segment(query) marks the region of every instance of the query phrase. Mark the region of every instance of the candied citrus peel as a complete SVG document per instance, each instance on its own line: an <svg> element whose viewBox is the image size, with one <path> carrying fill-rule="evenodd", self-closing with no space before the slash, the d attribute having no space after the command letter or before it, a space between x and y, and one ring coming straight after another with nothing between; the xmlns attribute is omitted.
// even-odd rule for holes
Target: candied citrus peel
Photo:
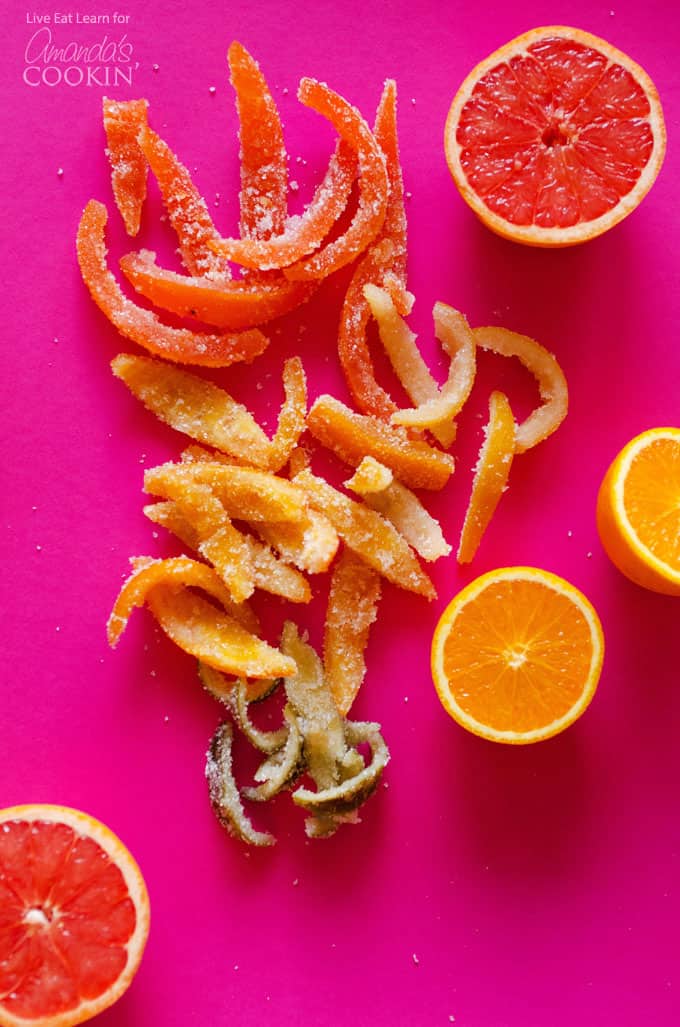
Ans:
<svg viewBox="0 0 680 1027"><path fill-rule="evenodd" d="M311 599L311 591L308 583L302 574L293 567L278 559L268 546L249 535L243 535L253 586L296 603L308 603ZM187 546L213 562L211 553L205 548L205 542L191 518L175 501L169 500L147 505L143 509L144 514L154 523L160 525L175 535Z"/></svg>
<svg viewBox="0 0 680 1027"><path fill-rule="evenodd" d="M280 412L276 431L269 445L268 456L268 467L271 472L278 473L288 462L306 426L307 402L306 378L300 357L293 357L286 360L283 370L283 383L285 398Z"/></svg>
<svg viewBox="0 0 680 1027"><path fill-rule="evenodd" d="M258 63L239 42L235 41L229 46L228 57L231 83L235 91L238 115L241 167L240 216L240 233L243 238L264 239L284 233L287 216L288 176L286 152L283 131L278 110Z"/></svg>
<svg viewBox="0 0 680 1027"><path fill-rule="evenodd" d="M371 626L377 617L377 608L381 591L380 575L352 552L345 548L333 568L324 630L323 659L325 675L337 709L343 715L347 715L362 685L366 671L364 655Z"/></svg>
<svg viewBox="0 0 680 1027"><path fill-rule="evenodd" d="M436 596L434 586L419 564L407 542L393 526L379 514L365 505L349 498L309 471L305 469L296 475L293 482L305 490L311 503L330 520L341 539L363 560L390 581L400 587L423 595L430 599Z"/></svg>
<svg viewBox="0 0 680 1027"><path fill-rule="evenodd" d="M250 362L264 351L270 341L256 328L242 333L208 334L164 325L153 312L139 307L124 295L108 267L106 261L105 227L108 217L105 205L90 199L83 213L77 233L77 253L82 276L94 301L120 334L151 352L174 362L216 367L225 367L239 361Z"/></svg>
<svg viewBox="0 0 680 1027"><path fill-rule="evenodd" d="M147 408L166 424L192 438L212 446L233 457L260 467L267 467L269 460L270 440L246 408L213 383L189 372L156 359L128 354L119 354L111 363L113 372Z"/></svg>
<svg viewBox="0 0 680 1027"><path fill-rule="evenodd" d="M323 278L352 262L376 237L384 224L389 194L389 185L385 158L372 132L358 111L325 84L309 78L302 78L298 93L299 100L329 120L343 139L355 147L358 160L359 194L358 207L348 228L340 237L328 243L317 253L285 269L285 275L296 280L303 280Z"/></svg>
<svg viewBox="0 0 680 1027"><path fill-rule="evenodd" d="M356 413L330 395L322 395L314 403L308 415L307 424L310 431L324 446L330 449L349 465L357 466L365 455L371 455L392 470L404 484L414 488L441 489L454 471L453 458L419 439L410 439L404 429L389 425L371 416Z"/></svg>
<svg viewBox="0 0 680 1027"><path fill-rule="evenodd" d="M444 538L439 522L428 512L414 493L395 478L390 470L369 456L364 458L352 478L345 482L346 487L362 497L369 506L387 519L395 527L422 558L428 561L434 561L451 553L451 548Z"/></svg>
<svg viewBox="0 0 680 1027"><path fill-rule="evenodd" d="M291 522L260 521L252 525L258 534L276 550L285 561L308 573L323 573L329 568L336 554L339 544L339 537L330 520L321 512L308 507L299 521Z"/></svg>
<svg viewBox="0 0 680 1027"><path fill-rule="evenodd" d="M193 183L188 170L178 159L169 146L149 127L143 126L138 135L138 143L156 179L172 226L178 238L180 254L185 268L193 275L210 275L222 280L230 278L230 271L227 262L216 254L210 245L211 241L220 237L210 215L205 201Z"/></svg>
<svg viewBox="0 0 680 1027"><path fill-rule="evenodd" d="M218 461L200 461L180 464L168 463L146 470L144 477L144 487L147 492L167 498L175 498L172 494L179 485L201 484L210 486L225 508L229 517L255 522L264 521L277 522L300 521L305 515L307 504L305 491L288 480L265 471L223 463Z"/></svg>
<svg viewBox="0 0 680 1027"><path fill-rule="evenodd" d="M196 658L225 673L241 677L274 679L295 673L295 663L278 650L245 629L236 621L197 594L184 589L178 591L170 586L158 585L147 596L146 603L162 629L177 646Z"/></svg>
<svg viewBox="0 0 680 1027"><path fill-rule="evenodd" d="M317 188L309 205L302 215L288 219L284 233L266 240L244 239L213 239L209 244L214 253L225 256L242 266L257 271L268 271L286 267L319 247L345 209L356 177L357 160L356 155L350 144L340 139L332 156L324 178Z"/></svg>
<svg viewBox="0 0 680 1027"><path fill-rule="evenodd" d="M124 255L120 261L121 270L136 291L162 309L184 317L191 317L219 328L237 330L264 324L296 309L310 298L316 287L316 283L292 282L279 273L255 278L221 281L207 276L190 277L159 267L152 252L145 250Z"/></svg>
<svg viewBox="0 0 680 1027"><path fill-rule="evenodd" d="M390 189L385 217L380 234L357 265L347 290L341 315L338 339L338 353L344 375L356 405L363 412L388 420L397 405L376 379L366 335L371 314L363 289L368 284L384 286L393 295L400 313L407 314L413 301L406 291L406 235L407 229L397 131L396 84L389 79L385 85L375 120L374 135L385 155Z"/></svg>
<svg viewBox="0 0 680 1027"><path fill-rule="evenodd" d="M256 830L245 812L233 774L232 762L233 730L229 722L223 722L218 728L213 736L207 753L205 774L207 779L211 806L220 824L231 834L246 843L258 847L267 847L275 844L276 840L270 833Z"/></svg>
<svg viewBox="0 0 680 1027"><path fill-rule="evenodd" d="M457 557L459 563L469 563L474 557L488 525L507 485L516 445L516 427L509 401L503 393L497 391L492 393L489 403L489 419L485 429L485 438L481 448L475 472L471 495L461 534Z"/></svg>
<svg viewBox="0 0 680 1027"><path fill-rule="evenodd" d="M124 101L117 101L103 97L103 119L107 142L107 153L111 167L112 187L115 201L129 236L135 236L139 230L142 210L146 199L148 163L137 141L138 134L147 123L148 101L144 99Z"/></svg>
<svg viewBox="0 0 680 1027"><path fill-rule="evenodd" d="M184 557L178 557L162 560L146 559L135 561L133 572L124 584L116 600L107 625L107 637L110 645L115 648L134 608L144 606L150 593L158 586L166 586L176 590L186 587L198 588L207 593L221 604L229 617L237 622L248 632L258 632L258 621L247 605L234 603L229 592L215 571L203 563Z"/></svg>
<svg viewBox="0 0 680 1027"><path fill-rule="evenodd" d="M517 426L515 452L523 453L545 439L557 429L566 416L568 408L568 389L565 377L554 355L533 339L501 327L480 327L473 330L476 343L483 349L508 357L516 356L537 380L543 403Z"/></svg>

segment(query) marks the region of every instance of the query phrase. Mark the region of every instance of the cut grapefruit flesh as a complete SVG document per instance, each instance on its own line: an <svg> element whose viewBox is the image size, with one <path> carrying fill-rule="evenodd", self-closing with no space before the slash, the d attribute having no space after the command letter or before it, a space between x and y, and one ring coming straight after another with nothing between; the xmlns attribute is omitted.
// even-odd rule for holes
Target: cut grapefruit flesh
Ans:
<svg viewBox="0 0 680 1027"><path fill-rule="evenodd" d="M126 991L139 965L149 931L149 902L146 887L136 862L117 837L100 822L76 810L50 805L17 806L0 811L0 1026L65 1027L86 1021L113 1003Z"/></svg>
<svg viewBox="0 0 680 1027"><path fill-rule="evenodd" d="M445 126L445 153L454 180L464 199L491 230L515 241L541 246L565 246L581 242L605 232L634 209L652 185L663 161L666 139L663 115L657 90L646 72L626 55L603 40L577 29L558 26L535 29L509 42L476 67L465 80L454 99Z"/></svg>

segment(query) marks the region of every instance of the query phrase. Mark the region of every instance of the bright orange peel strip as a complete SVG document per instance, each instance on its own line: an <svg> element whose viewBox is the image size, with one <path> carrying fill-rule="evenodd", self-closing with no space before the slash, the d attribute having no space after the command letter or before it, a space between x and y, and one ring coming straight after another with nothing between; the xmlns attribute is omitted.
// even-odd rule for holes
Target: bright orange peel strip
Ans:
<svg viewBox="0 0 680 1027"><path fill-rule="evenodd" d="M154 354L175 362L217 367L225 367L240 361L250 362L264 351L270 341L257 329L236 334L207 334L163 325L153 312L139 307L124 295L107 266L106 259L105 227L108 219L106 208L99 202L92 200L86 206L79 225L77 237L77 253L82 276L95 303L121 334Z"/></svg>
<svg viewBox="0 0 680 1027"><path fill-rule="evenodd" d="M352 500L309 471L304 469L292 479L305 490L311 503L329 519L339 535L350 549L385 578L400 587L423 595L430 599L436 596L434 586L419 564L407 542L387 520L364 504Z"/></svg>
<svg viewBox="0 0 680 1027"><path fill-rule="evenodd" d="M184 317L192 317L219 328L234 330L249 328L266 323L296 309L310 298L315 289L315 283L298 283L289 281L279 272L263 278L222 281L207 277L188 277L158 266L154 254L148 250L124 255L120 261L121 270L136 291L162 309Z"/></svg>
<svg viewBox="0 0 680 1027"><path fill-rule="evenodd" d="M543 403L516 428L516 453L524 452L545 439L557 429L566 416L568 408L568 389L565 377L554 355L533 339L501 327L480 327L473 330L477 345L484 349L508 357L515 356L536 377Z"/></svg>
<svg viewBox="0 0 680 1027"><path fill-rule="evenodd" d="M428 561L434 561L451 553L451 548L444 538L439 522L428 512L415 494L392 476L392 472L371 457L365 457L352 478L345 482L346 486L360 496L373 509L389 520L422 558Z"/></svg>
<svg viewBox="0 0 680 1027"><path fill-rule="evenodd" d="M268 467L271 472L278 474L288 461L306 427L307 397L306 378L301 360L298 356L287 359L283 369L283 383L285 398L280 412L276 431L269 445L268 454Z"/></svg>
<svg viewBox="0 0 680 1027"><path fill-rule="evenodd" d="M205 201L193 183L188 170L178 159L169 146L151 128L143 127L138 135L138 143L157 181L171 224L178 238L180 254L185 268L193 275L210 275L222 280L231 278L227 262L216 254L210 246L211 241L219 238Z"/></svg>
<svg viewBox="0 0 680 1027"><path fill-rule="evenodd" d="M325 677L339 713L345 716L350 709L362 685L366 671L364 654L368 641L371 626L377 617L377 608L381 592L380 574L346 548L334 566L331 582L324 630L323 657Z"/></svg>
<svg viewBox="0 0 680 1027"><path fill-rule="evenodd" d="M126 626L133 609L144 605L150 592L159 585L166 585L174 589L185 587L198 588L208 593L222 605L228 615L239 623L245 630L258 632L257 620L247 604L235 604L224 584L214 570L204 564L186 557L178 557L161 560L148 559L137 561L133 572L124 584L117 598L107 624L107 636L110 646L115 647Z"/></svg>
<svg viewBox="0 0 680 1027"><path fill-rule="evenodd" d="M469 563L474 557L484 534L507 485L515 451L516 435L516 425L508 399L502 392L492 392L489 404L489 419L485 429L485 438L481 448L473 482L472 491L461 534L457 557L459 564Z"/></svg>
<svg viewBox="0 0 680 1027"><path fill-rule="evenodd" d="M358 207L350 225L340 237L328 243L317 253L285 269L284 274L293 280L309 280L324 278L350 263L370 245L382 228L387 210L389 187L385 158L373 134L357 109L323 83L303 77L298 92L299 100L329 120L335 127L341 137L355 147L358 159L359 189Z"/></svg>
<svg viewBox="0 0 680 1027"><path fill-rule="evenodd" d="M366 455L370 455L390 468L403 483L413 488L442 489L455 469L453 458L419 439L410 439L404 429L391 426L371 416L356 413L330 395L322 395L314 403L307 417L308 428L319 441L347 463L356 467Z"/></svg>
<svg viewBox="0 0 680 1027"><path fill-rule="evenodd" d="M148 594L147 604L162 629L179 648L223 673L242 677L271 679L290 676L297 672L294 661L243 628L236 621L196 594L185 589L178 591L168 586L159 585Z"/></svg>
<svg viewBox="0 0 680 1027"><path fill-rule="evenodd" d="M103 97L103 120L107 143L107 153L111 167L112 187L115 201L129 236L135 236L139 230L142 210L146 199L148 163L137 141L138 134L147 123L148 102L144 99L124 101L117 101Z"/></svg>

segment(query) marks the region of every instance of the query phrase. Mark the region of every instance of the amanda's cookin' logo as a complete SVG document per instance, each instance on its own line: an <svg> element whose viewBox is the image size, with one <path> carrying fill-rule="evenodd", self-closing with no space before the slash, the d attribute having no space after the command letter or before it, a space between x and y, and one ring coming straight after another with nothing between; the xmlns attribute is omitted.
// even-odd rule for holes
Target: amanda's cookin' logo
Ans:
<svg viewBox="0 0 680 1027"><path fill-rule="evenodd" d="M23 72L23 82L30 87L112 87L124 85L132 86L133 74L140 65L133 60L133 47L126 33L117 38L105 34L94 40L85 43L70 39L62 39L49 25L43 25L32 34L25 48L25 66Z"/></svg>

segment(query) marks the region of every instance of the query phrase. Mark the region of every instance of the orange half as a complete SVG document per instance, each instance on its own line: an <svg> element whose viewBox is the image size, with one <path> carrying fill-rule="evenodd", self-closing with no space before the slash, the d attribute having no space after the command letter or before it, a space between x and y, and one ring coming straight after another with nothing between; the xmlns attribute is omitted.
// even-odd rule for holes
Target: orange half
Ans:
<svg viewBox="0 0 680 1027"><path fill-rule="evenodd" d="M631 440L616 457L606 474L599 492L597 506L597 524L602 544L613 563L632 581L650 590L680 596L680 428L667 427L648 430Z"/></svg>
<svg viewBox="0 0 680 1027"><path fill-rule="evenodd" d="M603 662L604 640L599 618L587 598L570 583L552 573L532 567L509 567L489 572L473 581L452 600L441 617L434 634L431 655L432 676L439 698L451 717L472 733L497 742L524 744L544 740L561 732L583 713L595 693Z"/></svg>
<svg viewBox="0 0 680 1027"><path fill-rule="evenodd" d="M445 129L445 153L453 179L464 199L487 226L506 238L531 245L551 247L573 245L602 234L633 211L653 184L664 158L666 137L663 114L657 90L647 73L632 59L602 39L575 28L554 26L535 29L507 43L479 64L466 78L452 102Z"/></svg>

